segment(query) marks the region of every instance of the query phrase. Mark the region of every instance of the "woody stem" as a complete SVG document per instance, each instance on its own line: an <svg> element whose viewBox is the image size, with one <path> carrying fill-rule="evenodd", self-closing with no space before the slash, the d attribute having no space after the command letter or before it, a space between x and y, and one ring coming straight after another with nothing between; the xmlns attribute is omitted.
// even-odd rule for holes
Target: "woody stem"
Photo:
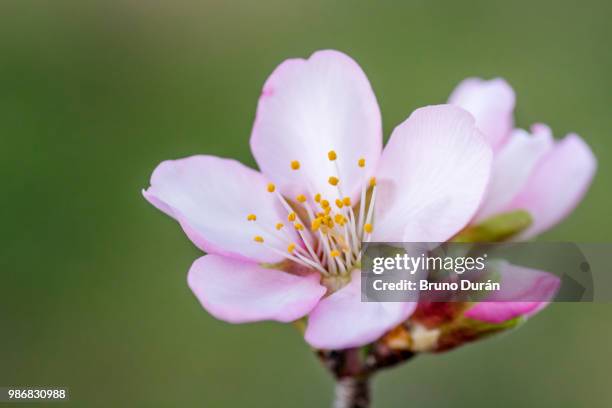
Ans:
<svg viewBox="0 0 612 408"><path fill-rule="evenodd" d="M344 377L337 380L335 387L335 391L334 408L368 408L370 405L370 397L369 376L359 376L357 377Z"/></svg>

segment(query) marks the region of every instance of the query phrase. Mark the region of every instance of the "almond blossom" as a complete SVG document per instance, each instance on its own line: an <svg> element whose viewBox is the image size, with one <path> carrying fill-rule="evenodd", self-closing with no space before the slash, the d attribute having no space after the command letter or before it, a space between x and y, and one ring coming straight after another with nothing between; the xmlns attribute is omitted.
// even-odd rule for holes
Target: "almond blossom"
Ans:
<svg viewBox="0 0 612 408"><path fill-rule="evenodd" d="M529 131L513 128L514 121L515 93L508 83L502 79L484 80L477 78L469 78L460 83L450 96L449 103L464 108L474 115L477 127L482 131L494 152L491 175L482 204L470 224L477 225L497 215L519 210L525 210L531 218L531 224L512 238L518 240L528 239L549 229L566 217L581 201L591 182L596 169L596 160L591 150L581 137L572 133L560 140L555 140L550 128L543 124L534 124ZM521 316L528 317L536 313L549 303L543 302L486 302L477 304L465 313L467 317L492 323L498 323ZM556 291L553 277L549 276L548 292L543 292L542 299L552 298ZM512 274L506 274L506 280L516 279L522 268L512 268ZM532 279L523 279L523 285L528 286Z"/></svg>
<svg viewBox="0 0 612 408"><path fill-rule="evenodd" d="M470 113L451 104L420 108L394 129L383 151L381 116L375 95L362 69L348 56L336 51L318 51L307 59L289 59L277 67L266 82L260 96L250 141L251 149L260 171L255 171L234 160L202 155L161 162L151 176L150 187L142 193L149 202L178 222L192 242L207 254L195 261L188 274L188 284L205 309L215 317L235 324L269 319L287 323L304 317L307 323L304 335L307 342L317 349L342 349L369 344L408 318L416 308L415 302L393 303L361 302L360 277L360 249L363 241L445 242L463 229L475 216L489 182L492 150Z"/></svg>

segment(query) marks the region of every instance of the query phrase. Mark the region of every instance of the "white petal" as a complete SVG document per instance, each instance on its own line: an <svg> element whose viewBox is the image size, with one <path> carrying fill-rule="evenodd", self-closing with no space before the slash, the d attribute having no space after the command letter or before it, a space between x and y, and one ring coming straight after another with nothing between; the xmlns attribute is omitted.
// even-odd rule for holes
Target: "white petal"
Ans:
<svg viewBox="0 0 612 408"><path fill-rule="evenodd" d="M143 194L152 204L177 220L194 243L203 251L262 262L279 262L283 257L269 250L263 245L252 240L255 235L261 235L267 243L283 250L287 247L281 235L275 232L274 225L286 217L286 212L274 194L268 192L265 178L259 173L236 161L212 156L193 156L187 158L162 162L155 170L151 178L151 186ZM247 216L252 213L257 216L256 222L247 222ZM288 232L290 239L295 240L295 234L290 228Z"/></svg>
<svg viewBox="0 0 612 408"><path fill-rule="evenodd" d="M588 189L595 173L597 162L590 148L578 135L570 134L556 144L536 166L526 185L510 205L510 209L524 209L530 213L534 221L532 225L522 234L520 238L528 238L538 234L550 228L567 216L579 203Z"/></svg>
<svg viewBox="0 0 612 408"><path fill-rule="evenodd" d="M293 275L279 270L263 268L255 263L242 261L215 255L207 255L196 260L189 271L188 284L205 309L217 318L233 323L241 323L265 320L275 320L283 322L293 321L306 315L318 302L326 290L319 282L319 275L315 273L305 276Z"/></svg>
<svg viewBox="0 0 612 408"><path fill-rule="evenodd" d="M351 282L347 286L320 301L309 316L305 339L312 346L321 349L342 349L361 346L376 340L386 332L407 319L412 313L416 306L416 302L361 302L361 273L358 269L352 272Z"/></svg>
<svg viewBox="0 0 612 408"><path fill-rule="evenodd" d="M329 185L328 178L336 175L334 164L328 160L328 152L333 149L338 155L337 163L339 167L340 185L345 196L355 197L368 173L357 165L359 158L366 158L367 169L373 169L380 155L382 144L381 118L377 102L367 78L356 62L346 55L336 51L318 51L308 59L293 59L285 61L274 71L265 84L257 109L257 114L251 138L252 152L263 173L276 182L284 193L292 197L300 193L321 194L332 200L337 197L336 188ZM298 171L291 170L290 163L296 159L301 165Z"/></svg>
<svg viewBox="0 0 612 408"><path fill-rule="evenodd" d="M461 108L449 105L440 105L418 109L403 123L395 129L383 153L377 174L378 184L373 240L393 242L407 241L416 242L444 242L467 224L479 206L490 174L491 150L481 133L475 127L473 117Z"/></svg>
<svg viewBox="0 0 612 408"><path fill-rule="evenodd" d="M554 142L549 128L542 125L534 126L532 135L521 129L515 130L507 141L495 155L492 168L492 172L485 198L475 218L475 223L488 217L505 211L508 205L525 185L537 163L553 146Z"/></svg>
<svg viewBox="0 0 612 408"><path fill-rule="evenodd" d="M476 117L476 125L484 134L491 145L495 150L501 146L510 133L513 126L513 112L515 104L515 95L513 90L507 82L500 78L489 80L484 80L477 78L468 78L460 83L450 96L449 103L462 107Z"/></svg>

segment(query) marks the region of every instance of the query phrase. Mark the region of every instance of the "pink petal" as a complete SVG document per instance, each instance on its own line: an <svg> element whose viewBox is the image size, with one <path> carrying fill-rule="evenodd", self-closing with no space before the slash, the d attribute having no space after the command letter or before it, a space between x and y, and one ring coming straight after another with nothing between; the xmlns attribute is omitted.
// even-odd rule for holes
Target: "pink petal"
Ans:
<svg viewBox="0 0 612 408"><path fill-rule="evenodd" d="M475 126L473 117L461 108L449 105L439 105L418 109L403 123L395 129L383 153L377 173L377 194L373 241L444 242L467 224L479 206L489 177L492 153L489 145Z"/></svg>
<svg viewBox="0 0 612 408"><path fill-rule="evenodd" d="M487 302L478 303L466 312L465 316L473 319L496 324L521 316L529 317L543 309L556 294L560 286L560 279L550 273L509 264L505 264L500 271L501 292L494 293L489 297ZM496 299L503 299L504 301L495 302Z"/></svg>
<svg viewBox="0 0 612 408"><path fill-rule="evenodd" d="M596 169L596 159L588 146L578 135L570 134L556 144L541 160L532 173L526 185L512 202L509 209L523 209L528 211L534 219L532 226L522 234L520 238L527 238L538 234L550 228L567 216L579 203L588 189Z"/></svg>
<svg viewBox="0 0 612 408"><path fill-rule="evenodd" d="M337 153L341 187L344 195L355 197L368 173L357 165L359 158L366 158L367 169L374 169L382 148L382 133L380 111L374 94L366 76L356 62L346 55L336 51L318 51L308 59L289 59L278 66L265 83L259 102L251 139L252 152L263 173L279 184L283 192L292 197L300 193L322 193L324 197L334 200L337 196L336 188L328 185L328 177L336 175L334 164L328 160L328 151L333 150ZM292 170L289 165L294 159L301 163L299 171Z"/></svg>
<svg viewBox="0 0 612 408"><path fill-rule="evenodd" d="M494 157L491 176L485 198L475 218L477 222L496 214L506 211L509 204L526 184L532 171L539 161L553 146L554 142L549 128L543 125L533 126L533 136L521 129L514 130L511 136Z"/></svg>
<svg viewBox="0 0 612 408"><path fill-rule="evenodd" d="M177 220L191 240L202 250L243 259L250 259L262 262L278 262L283 258L252 239L256 235L262 235L267 243L284 250L286 243L268 233L278 221L287 216L275 195L267 192L267 183L262 175L236 161L209 156L194 156L187 158L162 162L154 171L151 178L151 186L143 194L152 204ZM252 213L258 217L256 222L247 222L247 216ZM288 231L291 237L295 233Z"/></svg>
<svg viewBox="0 0 612 408"><path fill-rule="evenodd" d="M501 146L513 127L513 112L515 104L515 95L513 90L505 80L498 78L491 80L484 80L477 78L468 78L460 83L454 90L449 99L449 103L462 107L474 115L477 127L485 134L494 150Z"/></svg>
<svg viewBox="0 0 612 408"><path fill-rule="evenodd" d="M188 275L188 284L204 308L217 318L232 323L241 323L265 320L274 320L282 322L290 322L302 317L312 310L326 290L319 282L319 274L299 276L274 269L264 268L255 263L228 258L216 255L208 255L200 258L193 263Z"/></svg>
<svg viewBox="0 0 612 408"><path fill-rule="evenodd" d="M362 346L378 339L386 332L407 319L415 309L417 303L377 302L361 302L361 273L358 269L352 272L351 282L343 288L322 300L309 315L308 324L305 334L306 341L312 346L319 349L341 349Z"/></svg>

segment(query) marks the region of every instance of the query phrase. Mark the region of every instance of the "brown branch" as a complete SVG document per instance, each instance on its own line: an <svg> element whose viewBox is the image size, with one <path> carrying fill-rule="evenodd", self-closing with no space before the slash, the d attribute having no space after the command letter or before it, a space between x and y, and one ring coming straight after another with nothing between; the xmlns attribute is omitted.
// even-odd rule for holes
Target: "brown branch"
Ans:
<svg viewBox="0 0 612 408"><path fill-rule="evenodd" d="M345 377L338 380L335 387L335 391L334 408L368 408L370 405L370 400L369 377Z"/></svg>
<svg viewBox="0 0 612 408"><path fill-rule="evenodd" d="M336 382L334 408L368 408L370 403L369 380L378 370L394 366L413 357L415 353L405 350L394 350L381 342L377 342L366 348L356 348L341 350L318 350L318 355L322 362L335 378Z"/></svg>

